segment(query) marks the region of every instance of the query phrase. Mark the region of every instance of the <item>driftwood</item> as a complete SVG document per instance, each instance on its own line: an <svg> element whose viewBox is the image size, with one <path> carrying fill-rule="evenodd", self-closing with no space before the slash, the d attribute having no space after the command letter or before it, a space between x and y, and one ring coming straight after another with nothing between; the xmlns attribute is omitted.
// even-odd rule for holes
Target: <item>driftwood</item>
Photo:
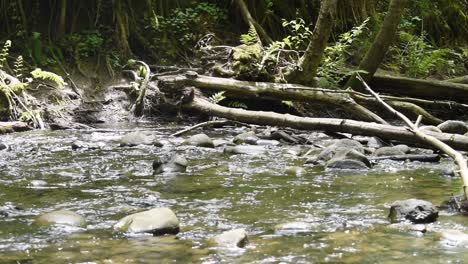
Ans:
<svg viewBox="0 0 468 264"><path fill-rule="evenodd" d="M377 92L385 92L391 94L397 94L402 96L406 96L440 100L451 100L461 102L463 103L468 102L468 85L460 83L453 83L445 81L425 80L416 79L404 77L389 76L380 74L375 74L370 84Z"/></svg>
<svg viewBox="0 0 468 264"><path fill-rule="evenodd" d="M139 88L139 94L136 100L133 110L136 116L140 116L143 114L144 104L144 99L146 91L150 77L151 72L149 67L145 62L141 61L136 61L133 63L136 63L141 64L144 68L144 79L143 79Z"/></svg>
<svg viewBox="0 0 468 264"><path fill-rule="evenodd" d="M408 128L404 127L373 123L345 119L329 118L316 118L302 117L286 114L280 114L272 112L258 111L252 111L234 108L230 108L211 103L207 100L195 95L194 89L190 89L185 92L184 105L185 108L198 111L207 115L221 117L240 122L262 125L268 125L307 130L317 130L337 132L348 133L367 136L376 136L385 140L395 140L400 141L412 146L422 146L434 147L424 140L416 137ZM426 132L426 134L436 138L441 141L454 148L460 150L468 151L468 137L460 135L431 132Z"/></svg>
<svg viewBox="0 0 468 264"><path fill-rule="evenodd" d="M234 121L226 120L215 120L213 121L208 121L200 123L182 130L175 133L171 134L171 136L179 136L189 132L198 128L199 128L216 125L225 125L229 123L231 123Z"/></svg>
<svg viewBox="0 0 468 264"><path fill-rule="evenodd" d="M10 133L14 132L18 132L27 131L32 129L27 123L23 122L17 122L19 121L15 122L0 122L0 134Z"/></svg>
<svg viewBox="0 0 468 264"><path fill-rule="evenodd" d="M407 117L402 114L394 109L389 105L382 100L366 83L358 74L358 79L362 82L365 87L383 106L396 115L408 125L410 130L418 140L422 141L442 151L454 159L456 164L459 168L460 172L463 182L463 189L465 197L465 200L468 200L468 193L467 195L468 187L468 167L467 160L461 153L457 151L448 144L442 140L430 134L419 129L420 118L414 123L410 121Z"/></svg>
<svg viewBox="0 0 468 264"><path fill-rule="evenodd" d="M440 155L436 154L408 154L404 155L398 155L386 156L370 157L369 160L374 161L385 160L406 161L411 161L432 162L436 162L440 161Z"/></svg>
<svg viewBox="0 0 468 264"><path fill-rule="evenodd" d="M380 123L386 123L382 118L356 102L347 94L336 93L330 90L322 89L311 89L305 86L292 84L285 84L258 82L253 82L241 81L230 79L205 76L193 72L185 75L165 76L159 78L160 84L160 90L171 93L176 92L174 88L182 88L186 86L195 86L199 88L214 91L225 91L228 96L239 96L252 98L253 97L265 99L283 100L287 100L307 102L317 102L328 103L339 106L351 113L366 121L370 121Z"/></svg>

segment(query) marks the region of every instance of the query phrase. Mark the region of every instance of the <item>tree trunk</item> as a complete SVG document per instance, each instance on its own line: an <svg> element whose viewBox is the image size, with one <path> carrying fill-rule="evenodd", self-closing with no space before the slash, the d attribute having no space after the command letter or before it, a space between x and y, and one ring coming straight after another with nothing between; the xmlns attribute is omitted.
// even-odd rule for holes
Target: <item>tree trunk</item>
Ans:
<svg viewBox="0 0 468 264"><path fill-rule="evenodd" d="M158 78L160 82L159 85L161 90L166 92L175 93L174 87L195 86L201 89L205 89L213 91L226 91L228 96L238 96L252 98L252 97L277 100L287 100L307 102L316 102L329 103L341 107L360 118L362 120L380 123L386 123L382 118L357 103L347 93L336 93L331 90L310 88L300 85L241 81L230 79L205 76L193 74L190 78L182 75L164 76Z"/></svg>
<svg viewBox="0 0 468 264"><path fill-rule="evenodd" d="M251 15L251 14L244 0L236 0L235 2L239 8L242 16L244 20L249 26L249 27L253 27L257 33L257 35L266 43L264 44L269 44L273 42L264 29Z"/></svg>
<svg viewBox="0 0 468 264"><path fill-rule="evenodd" d="M321 130L334 132L349 133L357 135L372 136L376 136L385 140L395 140L400 141L412 146L419 145L431 147L433 145L418 137L406 127L402 127L382 124L371 123L344 119L328 118L316 118L302 117L286 114L280 114L272 112L256 111L252 111L241 109L224 107L210 102L194 95L194 90L185 91L185 96L183 100L185 102L184 107L201 112L207 115L222 117L235 121L260 125L268 125L307 130ZM460 135L431 132L425 132L426 134L434 137L452 147L459 150L468 150L468 137Z"/></svg>
<svg viewBox="0 0 468 264"><path fill-rule="evenodd" d="M367 74L361 74L366 82L369 82L372 78L377 70L393 40L396 33L408 0L391 0L387 14L379 31L372 45L359 65L359 70L363 70L367 72ZM354 76L349 79L345 86L346 88L351 87L356 90L360 91L364 91L365 89L361 83Z"/></svg>
<svg viewBox="0 0 468 264"><path fill-rule="evenodd" d="M286 78L290 83L315 84L315 79L320 62L332 30L335 18L337 6L337 0L324 0L322 3L317 21L309 44L304 55L300 59L298 63L298 69L294 69L287 73L286 74Z"/></svg>
<svg viewBox="0 0 468 264"><path fill-rule="evenodd" d="M61 0L60 3L60 13L59 22L57 28L57 39L59 39L64 36L66 29L66 16L67 4L67 0Z"/></svg>

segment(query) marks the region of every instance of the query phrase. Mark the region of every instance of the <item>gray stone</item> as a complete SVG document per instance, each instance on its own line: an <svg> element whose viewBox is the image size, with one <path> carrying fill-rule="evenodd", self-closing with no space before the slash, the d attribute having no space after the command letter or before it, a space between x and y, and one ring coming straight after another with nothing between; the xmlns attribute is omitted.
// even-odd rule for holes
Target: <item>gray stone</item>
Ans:
<svg viewBox="0 0 468 264"><path fill-rule="evenodd" d="M359 161L363 163L368 167L370 168L371 164L367 157L363 154L353 149L341 149L337 151L333 157L328 163L330 163L341 160L354 160Z"/></svg>
<svg viewBox="0 0 468 264"><path fill-rule="evenodd" d="M267 146L275 146L280 145L280 142L276 140L271 140L259 139L258 141L257 139L256 145Z"/></svg>
<svg viewBox="0 0 468 264"><path fill-rule="evenodd" d="M318 160L322 160L327 161L333 158L334 155L340 150L350 150L352 149L358 151L356 152L364 153L364 148L360 142L354 140L348 139L342 139L337 141L333 144L324 149L317 157Z"/></svg>
<svg viewBox="0 0 468 264"><path fill-rule="evenodd" d="M313 232L314 229L314 225L304 222L287 222L289 223L284 223L276 225L274 228L275 233L280 234L288 234L286 235L301 233L309 233Z"/></svg>
<svg viewBox="0 0 468 264"><path fill-rule="evenodd" d="M223 146L228 144L229 142L225 140L221 139L216 139L212 141L214 142L213 143L215 147Z"/></svg>
<svg viewBox="0 0 468 264"><path fill-rule="evenodd" d="M449 120L442 123L437 126L441 131L445 133L462 134L462 135L468 132L468 128L467 124L461 121L453 120Z"/></svg>
<svg viewBox="0 0 468 264"><path fill-rule="evenodd" d="M383 147L376 150L373 154L375 156L390 156L405 155L405 152L402 151L402 149L394 146L392 147Z"/></svg>
<svg viewBox="0 0 468 264"><path fill-rule="evenodd" d="M137 131L126 134L118 141L120 142L120 146L124 147L127 146L131 146L129 147L140 145L149 145L162 146L162 144L153 136L155 135L149 135L144 133L140 131Z"/></svg>
<svg viewBox="0 0 468 264"><path fill-rule="evenodd" d="M183 142L182 144L187 145L191 145L201 147L214 148L215 146L212 139L205 134L203 133L199 134L197 134L192 136Z"/></svg>
<svg viewBox="0 0 468 264"><path fill-rule="evenodd" d="M389 217L392 223L401 222L408 220L409 221L416 224L429 223L435 222L438 216L438 211L435 206L431 203L427 201L415 199L404 200L396 201L392 204L390 210Z"/></svg>
<svg viewBox="0 0 468 264"><path fill-rule="evenodd" d="M224 149L224 153L231 154L240 154L255 155L262 154L266 152L266 150L263 146L245 145L239 145L235 146L226 146Z"/></svg>
<svg viewBox="0 0 468 264"><path fill-rule="evenodd" d="M47 184L47 182L43 180L32 180L30 184L30 185L35 187L42 186L46 186Z"/></svg>
<svg viewBox="0 0 468 264"><path fill-rule="evenodd" d="M386 146L385 142L383 142L380 138L376 137L372 137L368 139L367 146L370 148L372 148L376 149Z"/></svg>
<svg viewBox="0 0 468 264"><path fill-rule="evenodd" d="M86 226L86 222L85 218L74 212L67 210L59 210L51 212L42 215L37 218L36 219L34 223L41 226L56 225L56 224L60 225L64 225L80 227L84 227Z"/></svg>
<svg viewBox="0 0 468 264"><path fill-rule="evenodd" d="M188 161L182 156L178 155L175 155L169 158L163 157L159 157L155 158L152 165L155 174L163 173L180 172L185 172L188 165Z"/></svg>
<svg viewBox="0 0 468 264"><path fill-rule="evenodd" d="M0 142L0 151L3 150L8 150L9 148L9 146L7 144Z"/></svg>
<svg viewBox="0 0 468 264"><path fill-rule="evenodd" d="M240 144L245 143L246 139L250 137L256 137L256 134L252 131L248 131L250 132L246 132L236 135L233 140L233 143L238 144Z"/></svg>
<svg viewBox="0 0 468 264"><path fill-rule="evenodd" d="M429 132L433 132L442 133L442 132L438 127L434 126L422 126L418 128L420 129L420 130Z"/></svg>
<svg viewBox="0 0 468 264"><path fill-rule="evenodd" d="M443 243L449 246L465 247L468 246L468 234L458 230L445 230L440 233L441 241Z"/></svg>
<svg viewBox="0 0 468 264"><path fill-rule="evenodd" d="M396 149L399 150L405 154L409 153L411 150L408 146L403 144L400 144L393 147L394 148Z"/></svg>
<svg viewBox="0 0 468 264"><path fill-rule="evenodd" d="M243 229L235 229L233 230L227 231L222 233L222 234L216 236L209 241L209 245L213 246L229 248L235 248L237 247L242 248L246 246L248 242L247 232Z"/></svg>
<svg viewBox="0 0 468 264"><path fill-rule="evenodd" d="M344 160L333 160L328 162L326 166L327 169L333 169L352 170L365 170L369 169L369 167L361 161L348 159L344 159Z"/></svg>
<svg viewBox="0 0 468 264"><path fill-rule="evenodd" d="M154 235L177 234L180 230L178 218L172 210L168 208L155 208L150 210L141 212L126 216L120 220L113 226L114 230L122 232L139 233L150 233Z"/></svg>

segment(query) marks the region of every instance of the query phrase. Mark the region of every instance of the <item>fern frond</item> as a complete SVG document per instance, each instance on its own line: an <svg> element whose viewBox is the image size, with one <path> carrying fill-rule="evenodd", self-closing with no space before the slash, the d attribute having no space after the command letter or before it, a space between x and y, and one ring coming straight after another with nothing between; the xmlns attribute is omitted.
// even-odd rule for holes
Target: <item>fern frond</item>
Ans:
<svg viewBox="0 0 468 264"><path fill-rule="evenodd" d="M7 57L9 54L9 48L10 48L12 44L10 40L6 40L0 53L0 69L2 69L4 64L5 64Z"/></svg>
<svg viewBox="0 0 468 264"><path fill-rule="evenodd" d="M229 103L229 107L237 108L248 109L248 106L245 104L241 102L237 101L234 101Z"/></svg>
<svg viewBox="0 0 468 264"><path fill-rule="evenodd" d="M225 92L223 91L216 93L211 96L210 97L209 99L212 103L217 104L219 103L226 98L224 95Z"/></svg>
<svg viewBox="0 0 468 264"><path fill-rule="evenodd" d="M41 70L40 68L36 68L35 70L31 72L31 76L32 75L34 79L38 79L47 80L51 81L55 83L61 88L66 84L63 78L60 76L54 73L46 71Z"/></svg>
<svg viewBox="0 0 468 264"><path fill-rule="evenodd" d="M249 30L247 34L242 34L240 40L241 43L247 45L252 45L258 43L259 41L260 40L258 35L257 32L253 26L250 26Z"/></svg>
<svg viewBox="0 0 468 264"><path fill-rule="evenodd" d="M21 79L23 77L24 67L24 61L22 55L18 56L14 64L14 66L13 70L15 74L16 78Z"/></svg>

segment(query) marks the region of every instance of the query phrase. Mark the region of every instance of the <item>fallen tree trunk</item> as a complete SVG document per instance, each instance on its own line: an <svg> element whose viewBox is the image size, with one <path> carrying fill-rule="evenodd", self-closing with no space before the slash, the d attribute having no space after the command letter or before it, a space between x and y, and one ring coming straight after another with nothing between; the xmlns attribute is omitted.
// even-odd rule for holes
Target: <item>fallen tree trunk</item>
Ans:
<svg viewBox="0 0 468 264"><path fill-rule="evenodd" d="M464 84L468 84L468 75L466 75L464 76L451 79L445 80L446 82L457 83Z"/></svg>
<svg viewBox="0 0 468 264"><path fill-rule="evenodd" d="M280 114L272 112L258 111L252 111L234 108L230 108L214 104L195 95L194 89L185 92L184 100L184 107L192 110L196 110L207 115L221 117L236 121L247 123L262 125L269 125L307 130L321 130L346 133L369 136L376 136L383 139L400 141L412 146L416 144L433 147L425 141L418 138L408 128L404 127L358 121L345 119L327 118L316 118L302 117L285 114ZM468 137L460 135L431 132L426 133L449 145L456 149L468 151Z"/></svg>
<svg viewBox="0 0 468 264"><path fill-rule="evenodd" d="M370 84L376 91L405 96L426 98L434 100L434 99L441 100L451 100L461 102L468 102L468 85L459 83L453 83L444 81L426 80L416 79L404 77L389 76L380 74L375 74Z"/></svg>
<svg viewBox="0 0 468 264"><path fill-rule="evenodd" d="M0 134L4 134L8 133L17 132L27 131L32 129L27 123L21 122L0 122Z"/></svg>
<svg viewBox="0 0 468 264"><path fill-rule="evenodd" d="M321 89L312 89L303 85L256 82L239 81L232 79L221 78L199 75L193 72L186 75L163 76L158 78L161 91L172 93L186 86L195 86L201 89L206 89L214 91L225 91L227 95L234 96L238 95L266 99L299 101L306 102L319 102L328 103L342 107L363 120L386 124L386 122L377 115L359 104L346 93L338 93L331 90Z"/></svg>

